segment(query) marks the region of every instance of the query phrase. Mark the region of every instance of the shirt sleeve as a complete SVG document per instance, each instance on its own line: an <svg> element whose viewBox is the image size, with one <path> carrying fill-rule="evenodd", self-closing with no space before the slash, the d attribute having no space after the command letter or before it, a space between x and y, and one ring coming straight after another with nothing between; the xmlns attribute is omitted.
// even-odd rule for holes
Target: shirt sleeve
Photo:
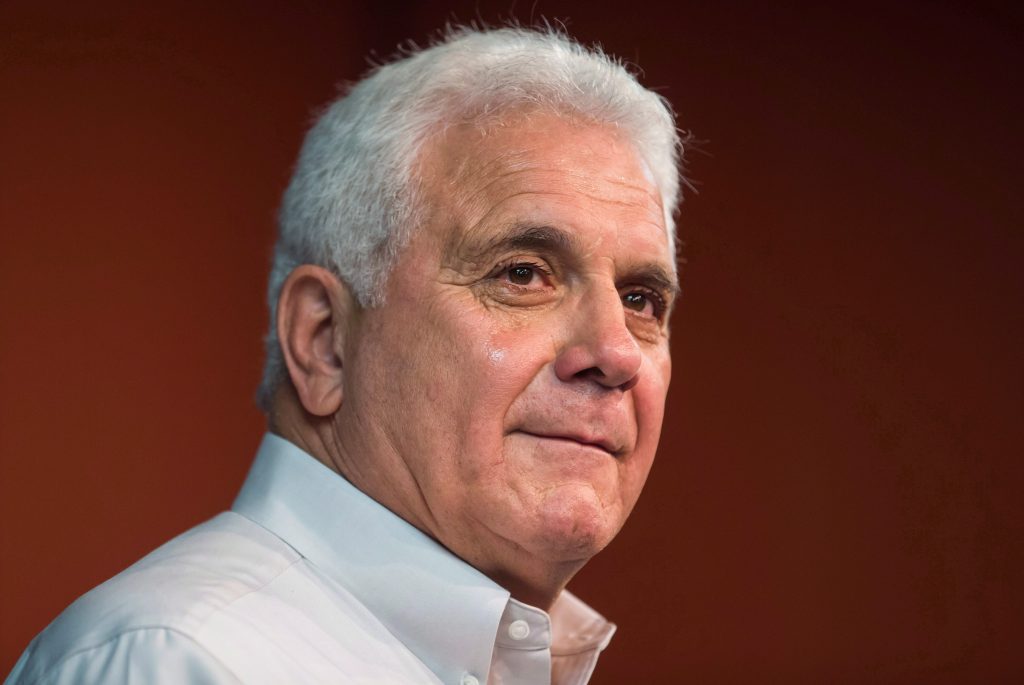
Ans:
<svg viewBox="0 0 1024 685"><path fill-rule="evenodd" d="M166 685L187 683L191 685L240 685L240 681L210 652L187 635L168 628L156 627L129 630L98 644L77 649L51 662L30 648L22 655L4 685Z"/></svg>

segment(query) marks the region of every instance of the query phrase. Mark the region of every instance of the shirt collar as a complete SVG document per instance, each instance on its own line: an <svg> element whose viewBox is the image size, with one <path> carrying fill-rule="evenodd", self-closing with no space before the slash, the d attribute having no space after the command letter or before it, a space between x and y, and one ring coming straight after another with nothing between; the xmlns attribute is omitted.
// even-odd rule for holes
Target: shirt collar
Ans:
<svg viewBox="0 0 1024 685"><path fill-rule="evenodd" d="M359 599L410 650L445 683L458 683L466 672L485 682L499 625L511 594L299 448L278 436L266 434L245 483L231 509L270 530Z"/></svg>

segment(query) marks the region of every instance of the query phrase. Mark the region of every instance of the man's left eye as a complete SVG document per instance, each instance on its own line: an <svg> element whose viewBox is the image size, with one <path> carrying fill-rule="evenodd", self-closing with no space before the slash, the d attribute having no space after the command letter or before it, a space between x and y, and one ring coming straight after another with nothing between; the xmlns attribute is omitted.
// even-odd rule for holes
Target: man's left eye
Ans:
<svg viewBox="0 0 1024 685"><path fill-rule="evenodd" d="M622 301L625 307L629 309L649 317L656 318L660 318L660 312L659 305L655 297L648 293L642 292L634 291L626 293L622 297Z"/></svg>

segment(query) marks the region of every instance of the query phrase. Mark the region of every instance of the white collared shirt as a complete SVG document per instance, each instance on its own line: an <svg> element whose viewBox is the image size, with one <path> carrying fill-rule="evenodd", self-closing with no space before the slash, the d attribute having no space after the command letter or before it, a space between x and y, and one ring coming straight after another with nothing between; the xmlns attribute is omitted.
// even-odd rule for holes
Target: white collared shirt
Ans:
<svg viewBox="0 0 1024 685"><path fill-rule="evenodd" d="M549 614L510 598L505 590L288 441L268 433L233 509L179 536L75 602L29 645L5 684L83 685L89 683L370 683L470 685L585 684L615 628L569 592L563 592Z"/></svg>

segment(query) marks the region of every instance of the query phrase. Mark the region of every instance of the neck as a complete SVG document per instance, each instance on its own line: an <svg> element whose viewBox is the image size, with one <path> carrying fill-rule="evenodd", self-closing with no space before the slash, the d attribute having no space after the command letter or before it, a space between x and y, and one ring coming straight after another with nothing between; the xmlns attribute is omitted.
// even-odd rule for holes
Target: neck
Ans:
<svg viewBox="0 0 1024 685"><path fill-rule="evenodd" d="M550 569L548 573L536 573L537 569L530 569L534 572L527 575L500 570L484 573L492 580L509 591L514 599L542 610L549 611L575 573L584 565L582 561L570 568L561 567L557 569Z"/></svg>
<svg viewBox="0 0 1024 685"><path fill-rule="evenodd" d="M328 448L328 442L325 438L323 430L318 430L314 418L303 409L290 383L282 382L275 393L271 409L267 417L269 431L289 441L333 470L339 472L337 465L333 463L329 456L331 452ZM325 425L328 420L321 420Z"/></svg>

